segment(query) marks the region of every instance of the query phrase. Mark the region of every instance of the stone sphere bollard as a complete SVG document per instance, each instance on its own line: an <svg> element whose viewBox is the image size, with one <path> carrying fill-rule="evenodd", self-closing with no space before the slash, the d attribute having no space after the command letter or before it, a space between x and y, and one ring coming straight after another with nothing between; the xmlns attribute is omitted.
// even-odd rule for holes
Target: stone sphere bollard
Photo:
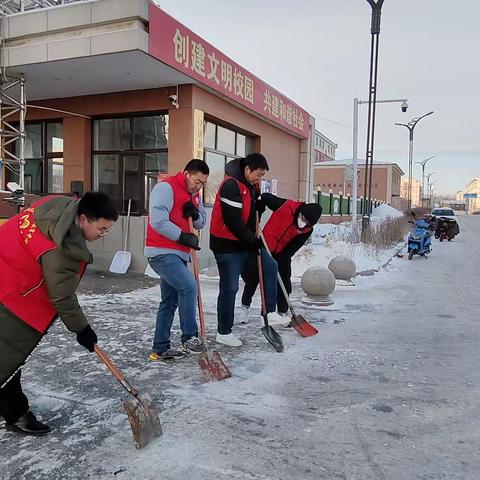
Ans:
<svg viewBox="0 0 480 480"><path fill-rule="evenodd" d="M334 302L330 295L334 291L336 282L333 273L327 268L319 266L315 266L310 268L303 273L301 280L301 286L306 295L306 296L302 298L302 303L313 305L324 306L332 305Z"/></svg>
<svg viewBox="0 0 480 480"><path fill-rule="evenodd" d="M352 278L356 277L356 264L351 258L344 255L338 255L330 260L328 268L334 275L337 280L352 282Z"/></svg>

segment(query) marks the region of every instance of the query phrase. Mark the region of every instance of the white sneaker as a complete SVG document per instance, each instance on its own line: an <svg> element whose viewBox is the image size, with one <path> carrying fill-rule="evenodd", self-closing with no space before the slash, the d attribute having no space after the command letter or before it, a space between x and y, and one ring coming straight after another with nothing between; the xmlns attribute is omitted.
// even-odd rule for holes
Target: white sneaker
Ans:
<svg viewBox="0 0 480 480"><path fill-rule="evenodd" d="M224 335L224 334L217 333L216 340L216 342L222 344L233 347L238 347L242 346L243 342L232 333Z"/></svg>
<svg viewBox="0 0 480 480"><path fill-rule="evenodd" d="M249 323L249 309L251 308L242 304L239 316L236 318L234 323L245 324Z"/></svg>
<svg viewBox="0 0 480 480"><path fill-rule="evenodd" d="M279 314L276 312L272 312L267 314L269 326L270 325L276 325L283 326L285 327L289 325L290 321L290 320L287 316L283 316Z"/></svg>

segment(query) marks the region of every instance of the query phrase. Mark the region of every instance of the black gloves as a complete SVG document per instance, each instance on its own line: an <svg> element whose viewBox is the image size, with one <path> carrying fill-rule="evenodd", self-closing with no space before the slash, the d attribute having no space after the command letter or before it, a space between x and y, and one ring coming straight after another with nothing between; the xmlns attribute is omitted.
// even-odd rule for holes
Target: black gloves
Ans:
<svg viewBox="0 0 480 480"><path fill-rule="evenodd" d="M256 236L254 244L254 249L258 251L259 250L262 248L264 248L264 244L261 238Z"/></svg>
<svg viewBox="0 0 480 480"><path fill-rule="evenodd" d="M86 349L90 352L94 352L94 346L97 342L97 336L91 327L88 324L82 331L77 334L77 342Z"/></svg>
<svg viewBox="0 0 480 480"><path fill-rule="evenodd" d="M260 196L256 199L255 204L255 208L257 212L258 212L260 216L264 213L266 209L266 205L264 199L263 201L262 196Z"/></svg>
<svg viewBox="0 0 480 480"><path fill-rule="evenodd" d="M196 250L200 250L200 249L199 245L198 247L199 241L198 237L195 234L191 233L182 232L177 242L178 243Z"/></svg>
<svg viewBox="0 0 480 480"><path fill-rule="evenodd" d="M195 221L199 218L200 215L197 207L190 201L188 201L183 204L183 217L185 218L192 217L192 220Z"/></svg>

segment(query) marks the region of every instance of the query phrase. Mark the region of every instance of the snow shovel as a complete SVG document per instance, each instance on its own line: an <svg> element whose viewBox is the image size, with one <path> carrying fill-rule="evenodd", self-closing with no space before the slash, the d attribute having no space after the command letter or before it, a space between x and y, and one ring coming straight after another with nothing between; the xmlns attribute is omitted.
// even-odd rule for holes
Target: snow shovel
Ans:
<svg viewBox="0 0 480 480"><path fill-rule="evenodd" d="M95 351L100 359L107 367L130 395L123 401L123 405L127 413L132 431L135 447L141 449L156 438L162 435L162 430L159 418L152 400L149 394L140 395L128 382L121 371L115 366L111 360L98 345L95 345Z"/></svg>
<svg viewBox="0 0 480 480"><path fill-rule="evenodd" d="M261 299L262 316L264 320L264 327L260 328L262 332L265 337L272 345L278 352L282 352L284 348L282 339L280 335L269 325L268 320L268 316L266 312L266 306L264 285L263 272L262 262L261 257L261 248L257 252L257 259L259 282L260 287ZM259 218L258 211L256 214L256 225L257 237L260 233Z"/></svg>
<svg viewBox="0 0 480 480"><path fill-rule="evenodd" d="M115 254L110 267L110 272L120 274L125 274L130 266L131 260L131 252L127 251L127 244L128 240L130 219L131 205L131 200L130 198L128 204L127 221L126 230L124 238L124 245L123 251L117 251Z"/></svg>
<svg viewBox="0 0 480 480"><path fill-rule="evenodd" d="M290 310L292 316L291 319L291 325L298 333L304 337L309 337L314 335L318 333L318 330L311 324L301 315L296 315L292 304L290 300L283 281L279 272L277 272L277 279ZM269 255L273 257L270 251L267 243L263 234L262 230L260 228L260 236L267 251Z"/></svg>
<svg viewBox="0 0 480 480"><path fill-rule="evenodd" d="M206 347L207 351L198 355L198 363L206 380L208 381L221 380L231 377L231 373L229 369L222 359L219 353L214 350L209 350L206 341L206 332L201 293L199 274L198 255L196 250L192 249L191 253L194 273L198 288L198 295L197 295L199 319L200 323L200 336ZM192 218L189 217L190 232L193 233L193 225Z"/></svg>

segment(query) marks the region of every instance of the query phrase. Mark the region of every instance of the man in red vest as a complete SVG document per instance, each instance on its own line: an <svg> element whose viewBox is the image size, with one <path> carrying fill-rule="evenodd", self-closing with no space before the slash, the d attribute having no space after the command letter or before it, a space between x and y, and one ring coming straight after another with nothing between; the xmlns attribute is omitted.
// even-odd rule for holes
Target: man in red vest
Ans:
<svg viewBox="0 0 480 480"><path fill-rule="evenodd" d="M190 259L191 248L198 250L199 239L195 234L190 232L189 217L193 219L193 225L197 230L204 227L206 220L206 213L198 193L206 184L209 173L208 165L201 160L193 159L185 167L183 171L171 176L156 184L151 193L145 252L151 267L160 277L161 300L157 314L153 350L149 356L150 360L171 360L184 357L186 353L199 354L205 351L205 347L198 337L198 327L196 319L197 285L194 277L187 266ZM179 311L182 349L171 348L170 334L175 312L178 306Z"/></svg>
<svg viewBox="0 0 480 480"><path fill-rule="evenodd" d="M218 327L217 342L230 346L237 347L242 346L242 341L232 333L234 318L235 301L240 274L249 260L256 265L257 252L263 245L261 239L256 236L257 197L260 195L258 185L268 169L267 159L261 154L255 153L246 157L233 160L226 165L226 177L220 186L217 193L212 213L210 232L210 247L214 254L217 262L220 277L219 294L217 302ZM265 282L266 308L269 321L275 322L276 313L270 313L275 311L277 279L277 266L275 261L266 254L262 254L262 262Z"/></svg>
<svg viewBox="0 0 480 480"><path fill-rule="evenodd" d="M313 227L318 221L322 212L321 205L284 199L265 192L261 197L262 204L270 209L273 213L265 225L263 231L266 242L274 258L277 262L279 272L288 294L292 292L291 279L291 260L293 256L305 243L313 232ZM254 262L249 262L242 273L242 277L245 283L242 299L242 306L240 322L247 323L249 309L253 296L258 285L258 271ZM288 304L280 287L277 288L277 311L279 315L284 317L282 324L286 326L290 323L287 318Z"/></svg>
<svg viewBox="0 0 480 480"><path fill-rule="evenodd" d="M45 334L55 319L59 316L68 329L77 334L78 343L93 353L97 337L87 320L78 302L75 292L87 265L93 260L85 242L96 240L111 231L113 223L118 219L118 213L109 196L101 192L89 192L79 200L64 196L46 196L0 226L0 415L4 417L7 430L32 435L45 435L52 429L36 419L35 415L30 411L28 401L21 388L21 367Z"/></svg>

